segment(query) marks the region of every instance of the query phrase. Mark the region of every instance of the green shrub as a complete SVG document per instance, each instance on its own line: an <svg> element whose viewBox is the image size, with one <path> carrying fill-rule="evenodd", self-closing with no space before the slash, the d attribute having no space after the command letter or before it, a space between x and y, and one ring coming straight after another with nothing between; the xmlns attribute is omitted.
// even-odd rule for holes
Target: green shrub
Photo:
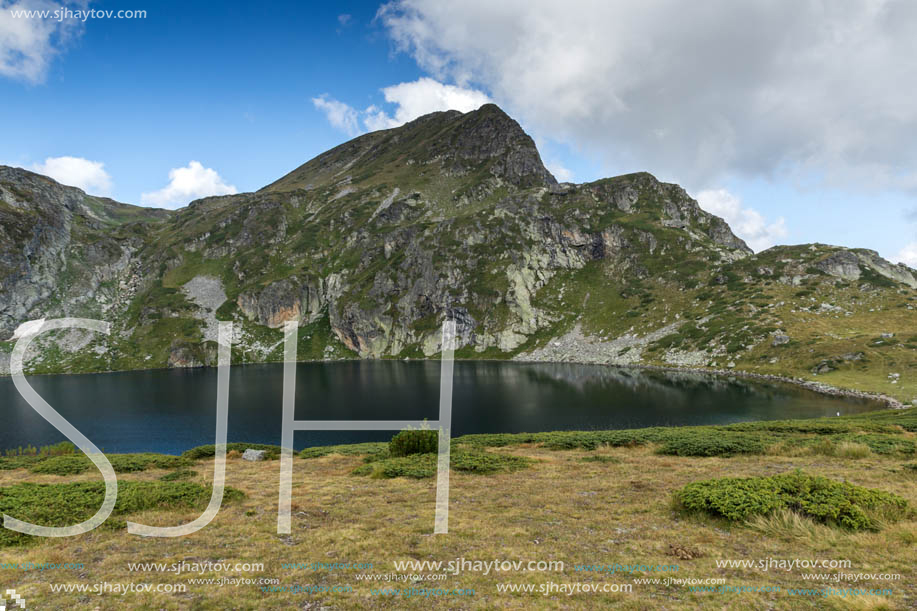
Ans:
<svg viewBox="0 0 917 611"><path fill-rule="evenodd" d="M657 451L657 453L667 455L704 457L719 456L730 456L738 454L760 454L765 450L765 444L759 439L746 435L729 435L721 433L709 433L705 434L686 435L666 441Z"/></svg>
<svg viewBox="0 0 917 611"><path fill-rule="evenodd" d="M675 500L684 510L701 512L733 521L744 521L754 516L768 515L777 510L786 509L809 517L817 521L851 530L878 530L882 521L893 521L903 516L907 507L905 500L891 493L836 481L796 471L768 477L734 478L720 478L691 483L676 492Z"/></svg>
<svg viewBox="0 0 917 611"><path fill-rule="evenodd" d="M453 470L463 472L481 474L490 474L500 472L511 472L525 468L532 464L532 460L524 457L488 452L457 452L451 456L451 466Z"/></svg>
<svg viewBox="0 0 917 611"><path fill-rule="evenodd" d="M370 475L374 477L387 478L405 477L419 479L433 477L437 470L437 454L416 454L400 457L391 458L362 465L352 472L356 475Z"/></svg>
<svg viewBox="0 0 917 611"><path fill-rule="evenodd" d="M438 431L425 429L402 430L393 437L389 444L389 453L394 457L403 457L418 454L436 453L438 450Z"/></svg>
<svg viewBox="0 0 917 611"><path fill-rule="evenodd" d="M911 456L917 451L914 441L898 435L889 435L866 433L842 433L833 435L822 435L811 437L801 437L789 438L785 441L785 445L790 448L802 448L813 454L853 458L865 456L870 452L881 455L896 455ZM857 456L850 455L849 451L854 445L859 446L868 451Z"/></svg>
<svg viewBox="0 0 917 611"><path fill-rule="evenodd" d="M183 468L166 474L160 477L159 480L166 482L190 479L197 476L197 472L191 469Z"/></svg>
<svg viewBox="0 0 917 611"><path fill-rule="evenodd" d="M695 439L699 436L717 436L728 435L732 439L745 436L759 440L764 447L780 441L791 441L802 444L815 442L815 438L799 438L798 433L817 435L833 435L836 441L852 441L866 445L875 453L891 453L910 454L915 445L913 441L900 435L903 430L917 433L917 409L911 408L902 410L884 410L862 415L802 420L762 421L713 426L663 427L623 430L593 431L571 431L507 434L477 434L458 437L452 440L455 445L481 448L525 444L540 444L549 449L558 450L584 449L593 450L601 446L638 446L650 443L663 444L684 439Z"/></svg>
<svg viewBox="0 0 917 611"><path fill-rule="evenodd" d="M379 452L364 455L362 459L364 463L378 462L379 461L388 459L393 458L390 453L387 446L386 446L384 450Z"/></svg>
<svg viewBox="0 0 917 611"><path fill-rule="evenodd" d="M375 470L375 466L371 464L365 464L356 468L351 471L351 475L360 476L368 476L373 474Z"/></svg>
<svg viewBox="0 0 917 611"><path fill-rule="evenodd" d="M643 445L655 439L655 429L616 431L559 432L546 434L542 436L537 436L532 441L541 441L545 447L555 450L581 449L594 450L603 445L614 447Z"/></svg>
<svg viewBox="0 0 917 611"><path fill-rule="evenodd" d="M173 469L187 465L189 461L182 457L158 454L112 454L106 456L117 473L128 473L144 471L151 468L166 469ZM43 459L29 467L30 471L34 473L61 475L73 475L82 473L95 467L88 457L82 454L53 456Z"/></svg>
<svg viewBox="0 0 917 611"><path fill-rule="evenodd" d="M0 488L0 513L35 524L46 526L66 526L84 521L96 513L105 498L105 484L101 482L83 482L62 484L42 484L26 483ZM202 509L209 503L212 488L189 482L126 482L119 482L117 502L112 515L117 516L149 510L181 510ZM38 539L7 529L0 529L0 547L25 544ZM227 487L224 492L224 502L232 502L245 496L240 491ZM123 526L123 522L109 518L105 525L110 528Z"/></svg>
<svg viewBox="0 0 917 611"><path fill-rule="evenodd" d="M829 435L833 451L839 451L845 441L864 445L877 454L914 455L917 451L917 443L902 435L902 429L917 433L917 409L885 410L862 415L804 420L790 420L738 423L729 425L682 427L662 427L622 430L590 431L563 431L532 433L466 435L452 440L453 451L460 449L499 447L523 444L539 444L551 450L594 450L600 447L625 447L658 444L660 453L688 456L723 456L766 452L777 444L798 454L800 449L819 442L821 437ZM387 444L369 443L308 448L299 453L304 459L333 454L368 456L365 460L376 461L389 458ZM848 452L856 449L846 448L844 457L856 457ZM15 468L4 464L0 458L0 469ZM436 452L435 445L429 451Z"/></svg>
<svg viewBox="0 0 917 611"><path fill-rule="evenodd" d="M453 444L459 444L477 447L503 447L509 445L513 445L542 442L542 434L538 433L495 433L493 434L478 434L461 436L453 439Z"/></svg>
<svg viewBox="0 0 917 611"><path fill-rule="evenodd" d="M44 457L25 455L21 456L12 456L0 458L0 470L4 470L27 469L40 462L46 459L42 458Z"/></svg>
<svg viewBox="0 0 917 611"><path fill-rule="evenodd" d="M785 420L739 423L732 424L720 428L724 430L750 432L767 432L785 434L795 433L828 434L865 431L894 433L900 431L895 425L883 423L876 419L869 419L844 417L804 420Z"/></svg>
<svg viewBox="0 0 917 611"><path fill-rule="evenodd" d="M894 454L911 455L917 452L917 448L914 441L902 437L886 435L858 434L859 435L848 434L835 436L833 439L839 443L845 442L858 443L867 446L872 452L882 455L890 455Z"/></svg>
<svg viewBox="0 0 917 611"><path fill-rule="evenodd" d="M117 454L109 455L108 457L115 471L119 473L126 473L144 471L151 468L162 469L174 469L186 466L190 463L189 459L179 456L145 453L143 454Z"/></svg>
<svg viewBox="0 0 917 611"><path fill-rule="evenodd" d="M689 452L689 446L704 446L704 439L715 440L726 438L731 441L730 446L718 451L726 455L764 451L764 447L774 441L774 437L764 431L731 431L729 427L702 426L698 427L660 427L640 429L597 431L568 431L537 433L471 435L457 438L453 441L460 446L483 447L495 447L519 444L540 444L551 450L571 450L575 449L594 450L601 446L614 447L640 446L652 443L670 447L665 453L675 453L677 449L684 451L686 455L715 455L714 440L708 443L712 450L700 453Z"/></svg>
<svg viewBox="0 0 917 611"><path fill-rule="evenodd" d="M31 466L29 470L34 473L60 475L73 475L82 473L93 467L93 463L84 455L64 455L60 456L56 456L45 459Z"/></svg>
<svg viewBox="0 0 917 611"><path fill-rule="evenodd" d="M433 453L424 453L398 457L392 457L373 461L360 466L352 471L352 475L370 475L374 477L385 478L406 477L420 479L436 476L438 455ZM489 474L514 471L528 467L533 461L527 458L482 451L460 451L452 453L450 462L452 471L480 474Z"/></svg>
<svg viewBox="0 0 917 611"><path fill-rule="evenodd" d="M242 454L246 449L263 450L266 452L264 458L270 460L278 460L281 452L281 447L274 445L243 443L234 443L226 443L226 449L227 453L234 450ZM183 452L182 457L191 460L198 460L215 457L215 445L211 444L196 447Z"/></svg>
<svg viewBox="0 0 917 611"><path fill-rule="evenodd" d="M299 456L304 459L316 458L332 454L345 455L368 455L387 454L389 446L387 442L366 442L368 443L312 447L306 448L299 453Z"/></svg>

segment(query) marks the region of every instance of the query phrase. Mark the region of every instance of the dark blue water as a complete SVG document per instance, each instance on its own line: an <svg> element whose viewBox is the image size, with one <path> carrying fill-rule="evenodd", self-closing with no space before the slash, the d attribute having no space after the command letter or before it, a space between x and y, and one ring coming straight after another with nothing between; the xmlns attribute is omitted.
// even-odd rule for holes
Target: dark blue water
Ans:
<svg viewBox="0 0 917 611"><path fill-rule="evenodd" d="M744 421L829 416L863 412L883 407L877 402L824 396L788 385L681 373L643 372L597 365L473 362L455 362L452 434L624 428L677 425L720 424ZM40 395L104 451L179 453L191 447L214 442L216 383L216 369L158 370L89 375L31 376L28 380ZM331 363L304 363L297 366L296 418L301 420L438 419L440 362L350 361ZM282 364L232 366L230 385L229 441L280 444L281 428ZM65 439L21 399L10 378L0 378L0 449L54 443ZM296 432L296 447L389 439L391 432Z"/></svg>

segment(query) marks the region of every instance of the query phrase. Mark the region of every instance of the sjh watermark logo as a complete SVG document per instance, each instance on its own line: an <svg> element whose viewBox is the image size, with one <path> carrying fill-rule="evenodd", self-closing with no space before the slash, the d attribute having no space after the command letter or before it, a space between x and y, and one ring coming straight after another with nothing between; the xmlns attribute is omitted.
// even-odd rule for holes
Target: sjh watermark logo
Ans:
<svg viewBox="0 0 917 611"><path fill-rule="evenodd" d="M9 608L15 608L26 609L26 602L14 589L7 589L4 597L0 601L0 611L7 611L8 607L7 604L8 602L13 606Z"/></svg>
<svg viewBox="0 0 917 611"><path fill-rule="evenodd" d="M284 323L284 361L282 411L283 415L277 529L277 534L290 534L293 462L293 438L295 431L332 430L390 431L431 425L438 428L438 451L434 534L448 534L449 485L454 351L456 347L456 324L454 320L445 320L442 326L439 418L434 421L386 420L351 421L331 420L295 420L294 413L298 335L298 320ZM111 332L109 323L95 319L61 318L59 319L31 321L15 345L10 356L10 371L16 389L34 410L78 447L99 469L105 483L105 496L101 507L95 515L81 523L63 527L35 525L3 514L3 527L24 534L42 537L69 537L89 532L105 522L115 508L118 492L118 481L112 465L100 449L53 408L31 386L24 376L24 361L30 344L39 334L51 331L75 328L93 331L107 335ZM127 529L130 534L152 537L178 537L192 534L207 526L218 513L224 497L231 351L233 323L220 321L218 333L217 403L214 478L211 498L207 508L196 520L180 526L158 527L127 521Z"/></svg>

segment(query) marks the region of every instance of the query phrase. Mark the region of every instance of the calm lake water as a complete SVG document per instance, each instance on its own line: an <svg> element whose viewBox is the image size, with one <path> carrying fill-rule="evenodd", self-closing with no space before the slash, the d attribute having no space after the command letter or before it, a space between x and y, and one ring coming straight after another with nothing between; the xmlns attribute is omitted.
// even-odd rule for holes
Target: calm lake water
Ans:
<svg viewBox="0 0 917 611"><path fill-rule="evenodd" d="M825 396L788 385L682 373L644 372L596 365L471 362L455 362L453 406L453 434L599 429L731 423L744 421L829 416L864 412L884 407L878 402ZM216 383L216 369L138 371L93 375L33 376L27 379L40 395L105 452L149 451L176 454L198 445L214 443ZM297 366L296 418L302 420L437 419L440 362L350 361L330 363L304 363ZM280 444L281 431L282 364L232 366L230 384L229 441ZM0 449L54 443L65 439L21 399L10 378L0 378ZM326 431L295 433L296 447L390 439L391 432Z"/></svg>

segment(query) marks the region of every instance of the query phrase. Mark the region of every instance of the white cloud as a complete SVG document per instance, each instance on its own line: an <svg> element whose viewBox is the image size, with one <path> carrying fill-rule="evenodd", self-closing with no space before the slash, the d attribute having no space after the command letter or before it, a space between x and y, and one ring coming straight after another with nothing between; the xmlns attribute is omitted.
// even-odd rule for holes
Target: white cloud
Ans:
<svg viewBox="0 0 917 611"><path fill-rule="evenodd" d="M481 91L444 84L427 77L411 82L406 82L384 88L382 92L387 103L397 105L394 114L390 115L374 107L369 108L364 122L369 130L386 129L399 126L423 115L438 111L453 110L468 112L476 109L490 101L489 97Z"/></svg>
<svg viewBox="0 0 917 611"><path fill-rule="evenodd" d="M911 242L904 246L901 251L891 258L892 262L903 263L909 267L917 269L917 242Z"/></svg>
<svg viewBox="0 0 917 611"><path fill-rule="evenodd" d="M744 207L740 199L725 189L700 191L696 196L697 201L704 210L721 217L729 224L735 234L744 240L754 251L758 252L774 245L788 234L785 223L785 219L781 217L770 223L755 209Z"/></svg>
<svg viewBox="0 0 917 611"><path fill-rule="evenodd" d="M111 177L105 170L102 162L88 160L83 158L67 156L60 157L49 157L42 163L32 165L29 169L36 172L50 177L62 184L77 187L89 193L97 195L109 195L111 188Z"/></svg>
<svg viewBox="0 0 917 611"><path fill-rule="evenodd" d="M440 80L483 86L523 122L539 132L601 156L608 171L648 170L680 181L692 190L712 187L728 174L757 177L786 172L798 178L814 174L831 184L917 190L917 78L917 2L878 0L853 2L712 0L687 6L681 1L605 2L537 0L467 0L459 3L436 0L396 0L381 7L378 16L399 48L411 54L421 67Z"/></svg>
<svg viewBox="0 0 917 611"><path fill-rule="evenodd" d="M560 162L552 161L545 164L547 168L555 177L560 182L572 182L574 175L572 171L565 167Z"/></svg>
<svg viewBox="0 0 917 611"><path fill-rule="evenodd" d="M187 167L175 168L169 171L169 185L157 191L141 194L141 201L144 205L169 208L176 208L184 205L196 199L208 196L234 194L238 192L235 186L226 183L215 170L205 167L197 161L190 161Z"/></svg>
<svg viewBox="0 0 917 611"><path fill-rule="evenodd" d="M490 101L489 97L481 91L442 83L427 77L410 82L406 82L383 88L382 92L386 103L396 106L392 113L373 105L361 111L330 97L327 94L311 99L316 108L324 112L330 124L353 137L366 131L387 129L399 126L423 115L438 111L455 110L466 112L476 109Z"/></svg>
<svg viewBox="0 0 917 611"><path fill-rule="evenodd" d="M344 103L329 97L326 93L320 96L311 99L315 107L325 113L326 117L331 125L352 137L360 134L361 130L358 123L359 113L355 109Z"/></svg>
<svg viewBox="0 0 917 611"><path fill-rule="evenodd" d="M43 81L52 58L62 50L70 40L82 33L84 28L82 20L76 19L64 19L29 17L19 14L18 11L45 10L52 11L85 6L85 2L75 3L64 3L41 0L20 0L12 2L0 0L0 75L36 83Z"/></svg>

